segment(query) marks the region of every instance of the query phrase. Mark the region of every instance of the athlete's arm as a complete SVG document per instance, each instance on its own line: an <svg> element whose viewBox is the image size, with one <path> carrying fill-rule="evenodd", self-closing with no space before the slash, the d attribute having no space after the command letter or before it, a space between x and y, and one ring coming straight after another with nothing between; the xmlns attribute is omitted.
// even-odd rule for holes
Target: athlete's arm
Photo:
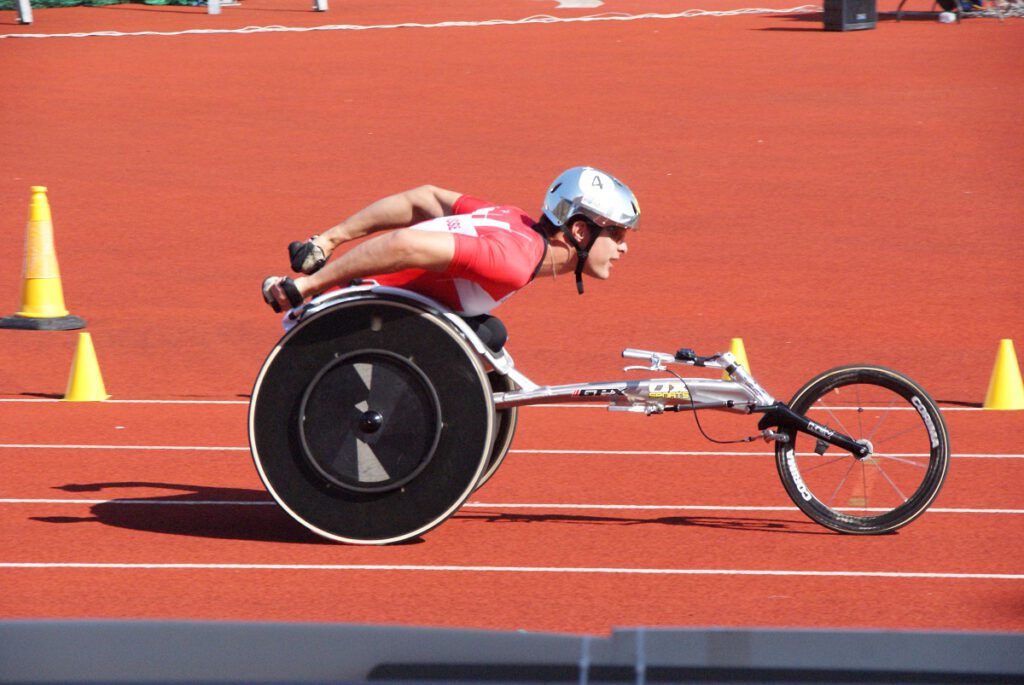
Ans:
<svg viewBox="0 0 1024 685"><path fill-rule="evenodd" d="M311 275L294 278L294 284L303 298L312 297L332 287L347 284L354 279L416 268L439 272L448 268L455 254L455 237L447 232L422 231L403 228L373 238L355 247L327 264L319 271ZM284 310L293 306L278 280L267 292Z"/></svg>
<svg viewBox="0 0 1024 685"><path fill-rule="evenodd" d="M460 196L460 193L430 185L423 185L376 201L321 234L321 246L328 255L341 243L357 239L381 230L404 227L427 220L451 214L453 206Z"/></svg>
<svg viewBox="0 0 1024 685"><path fill-rule="evenodd" d="M460 193L430 185L424 185L378 200L313 239L329 257L337 245L388 229L400 229L374 238L350 250L311 275L294 278L294 284L305 299L335 286L349 283L354 279L379 274L391 273L410 268L420 268L433 271L442 271L448 267L454 255L454 239L451 234L406 230L409 225L452 214ZM284 308L292 306L278 281L265 292Z"/></svg>

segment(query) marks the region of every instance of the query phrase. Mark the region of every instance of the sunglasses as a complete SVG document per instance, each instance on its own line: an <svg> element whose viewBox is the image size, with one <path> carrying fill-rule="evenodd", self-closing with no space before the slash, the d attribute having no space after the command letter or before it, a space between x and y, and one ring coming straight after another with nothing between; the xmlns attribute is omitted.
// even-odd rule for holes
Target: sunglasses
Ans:
<svg viewBox="0 0 1024 685"><path fill-rule="evenodd" d="M628 229L621 227L608 227L603 229L609 237L610 237L617 243L623 243L627 237Z"/></svg>

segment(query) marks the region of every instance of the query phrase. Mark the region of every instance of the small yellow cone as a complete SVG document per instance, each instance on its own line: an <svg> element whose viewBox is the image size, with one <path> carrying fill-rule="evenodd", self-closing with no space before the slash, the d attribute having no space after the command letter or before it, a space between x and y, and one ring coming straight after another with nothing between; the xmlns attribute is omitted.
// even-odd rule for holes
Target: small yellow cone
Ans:
<svg viewBox="0 0 1024 685"><path fill-rule="evenodd" d="M32 186L29 219L27 224L21 309L13 316L0 319L0 328L15 328L45 330L67 330L85 327L85 322L77 316L71 316L65 306L61 281L54 243L51 213L47 197L47 188L43 186Z"/></svg>
<svg viewBox="0 0 1024 685"><path fill-rule="evenodd" d="M1012 339L1002 339L999 345L996 360L983 406L985 409L1006 410L1017 410L1024 409L1024 387Z"/></svg>
<svg viewBox="0 0 1024 685"><path fill-rule="evenodd" d="M68 401L102 401L111 397L106 392L90 333L84 332L79 334L78 344L73 362L66 392L63 400Z"/></svg>
<svg viewBox="0 0 1024 685"><path fill-rule="evenodd" d="M738 363L744 367L749 374L750 368L745 351L743 340L740 338L731 338L730 351L733 355ZM727 372L722 375L723 380L729 380L729 375Z"/></svg>

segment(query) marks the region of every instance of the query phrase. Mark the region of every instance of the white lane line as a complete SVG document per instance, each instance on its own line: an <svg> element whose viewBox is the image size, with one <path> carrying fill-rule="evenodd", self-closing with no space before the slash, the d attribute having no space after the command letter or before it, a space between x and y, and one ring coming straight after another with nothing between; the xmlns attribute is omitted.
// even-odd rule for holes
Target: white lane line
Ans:
<svg viewBox="0 0 1024 685"><path fill-rule="evenodd" d="M12 504L34 504L59 505L63 504L72 505L139 505L162 506L259 506L276 505L276 501L268 500L245 501L231 500L180 500L158 499L68 499L38 498L7 498L0 500L0 505Z"/></svg>
<svg viewBox="0 0 1024 685"><path fill-rule="evenodd" d="M659 505L546 503L466 502L462 508L487 509L583 510L614 511L724 511L747 512L797 512L797 508L793 506L700 505ZM276 502L269 500L244 501L236 500L184 500L162 499L76 499L33 498L0 498L0 505L31 504L58 505L106 505L193 506L276 506ZM951 508L933 507L928 509L928 513L1011 515L1024 515L1024 509L992 508ZM887 509L878 508L865 511L887 511Z"/></svg>
<svg viewBox="0 0 1024 685"><path fill-rule="evenodd" d="M177 405L249 405L249 400L170 400L148 399L107 399L102 404ZM552 404L525 405L520 409L607 409L608 405L599 403L560 403ZM35 403L40 404L63 403L61 398L0 398L0 403ZM942 406L940 401L940 408L942 412L972 412L987 411L982 407ZM911 407L891 407L889 411L917 411ZM851 410L855 407L829 407L833 410Z"/></svg>
<svg viewBox="0 0 1024 685"><path fill-rule="evenodd" d="M734 569L629 568L599 567L559 567L436 565L329 564L238 564L224 563L210 564L188 563L120 563L0 562L0 568L19 569L83 569L114 570L205 570L368 571L431 572L589 574L638 575L688 575L818 577L996 580L1024 580L1024 574L916 572L892 571L841 571Z"/></svg>
<svg viewBox="0 0 1024 685"><path fill-rule="evenodd" d="M650 456L746 456L767 457L774 456L773 452L718 451L656 450L597 450L575 449L511 449L508 454L539 455ZM169 451L249 451L249 447L217 446L142 445L76 444L0 443L0 449L63 449L108 450ZM954 453L952 458L1024 459L1024 454L968 453ZM885 456L924 456L919 454L890 453Z"/></svg>
<svg viewBox="0 0 1024 685"><path fill-rule="evenodd" d="M561 449L510 449L509 454L540 454L563 455L617 455L638 456L657 455L680 456L756 456L761 457L774 456L774 452L752 451L669 451L645 450L583 450ZM1024 454L966 453L953 453L952 458L997 458L1020 459L1024 458ZM923 454L900 453L886 453L885 456L896 457L923 457Z"/></svg>
<svg viewBox="0 0 1024 685"><path fill-rule="evenodd" d="M249 405L249 400L168 400L140 399L136 400L128 399L109 399L101 402L105 404L156 404L179 405ZM0 403L62 403L63 399L57 398L0 398Z"/></svg>
<svg viewBox="0 0 1024 685"><path fill-rule="evenodd" d="M507 509L548 509L603 510L702 511L739 511L764 512L799 511L795 506L754 506L732 505L644 505L596 504L532 504L468 502L463 507ZM1024 509L988 509L931 507L926 513L987 514L1024 514ZM857 509L857 511L889 511L885 508Z"/></svg>
<svg viewBox="0 0 1024 685"><path fill-rule="evenodd" d="M94 450L114 450L169 451L249 451L249 447L215 446L186 446L164 445L120 445L98 444L30 444L4 443L0 445L0 449L71 449Z"/></svg>

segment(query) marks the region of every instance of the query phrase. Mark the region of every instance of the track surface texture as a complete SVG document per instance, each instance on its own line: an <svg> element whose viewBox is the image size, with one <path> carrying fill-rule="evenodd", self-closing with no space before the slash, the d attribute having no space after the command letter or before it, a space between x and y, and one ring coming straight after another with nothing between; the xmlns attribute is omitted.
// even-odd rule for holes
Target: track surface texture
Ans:
<svg viewBox="0 0 1024 685"><path fill-rule="evenodd" d="M7 618L125 618L311 621L603 633L616 626L721 626L1022 631L1024 623L1024 425L1021 412L980 411L1000 338L1024 342L1021 220L1024 215L1023 20L976 18L947 26L922 16L894 22L887 4L875 31L824 32L820 12L356 30L337 27L654 13L744 8L738 0L702 5L664 0L610 0L598 9L559 8L553 0L336 3L324 14L297 0L247 0L212 17L202 8L133 5L36 11L31 27L0 15L0 236L0 315L17 310L30 185L48 186L65 299L71 312L86 319L111 401L61 404L77 334L0 330L0 616ZM889 536L836 535L808 521L788 502L764 442L729 448L704 441L688 415L644 417L577 407L523 409L511 454L496 476L444 525L408 544L372 548L331 544L308 533L269 500L246 447L246 403L256 372L282 331L256 290L263 277L287 269L286 243L318 232L377 197L426 182L536 210L551 177L576 164L593 164L626 179L641 200L645 223L609 282L589 282L581 299L570 280L542 278L500 308L518 368L542 385L622 378L621 348L722 350L740 336L757 379L782 400L821 370L866 361L899 369L923 384L945 409L955 455L944 491L923 518ZM328 26L335 30L27 38L14 35ZM755 433L752 417L705 414L704 429L719 439Z"/></svg>

